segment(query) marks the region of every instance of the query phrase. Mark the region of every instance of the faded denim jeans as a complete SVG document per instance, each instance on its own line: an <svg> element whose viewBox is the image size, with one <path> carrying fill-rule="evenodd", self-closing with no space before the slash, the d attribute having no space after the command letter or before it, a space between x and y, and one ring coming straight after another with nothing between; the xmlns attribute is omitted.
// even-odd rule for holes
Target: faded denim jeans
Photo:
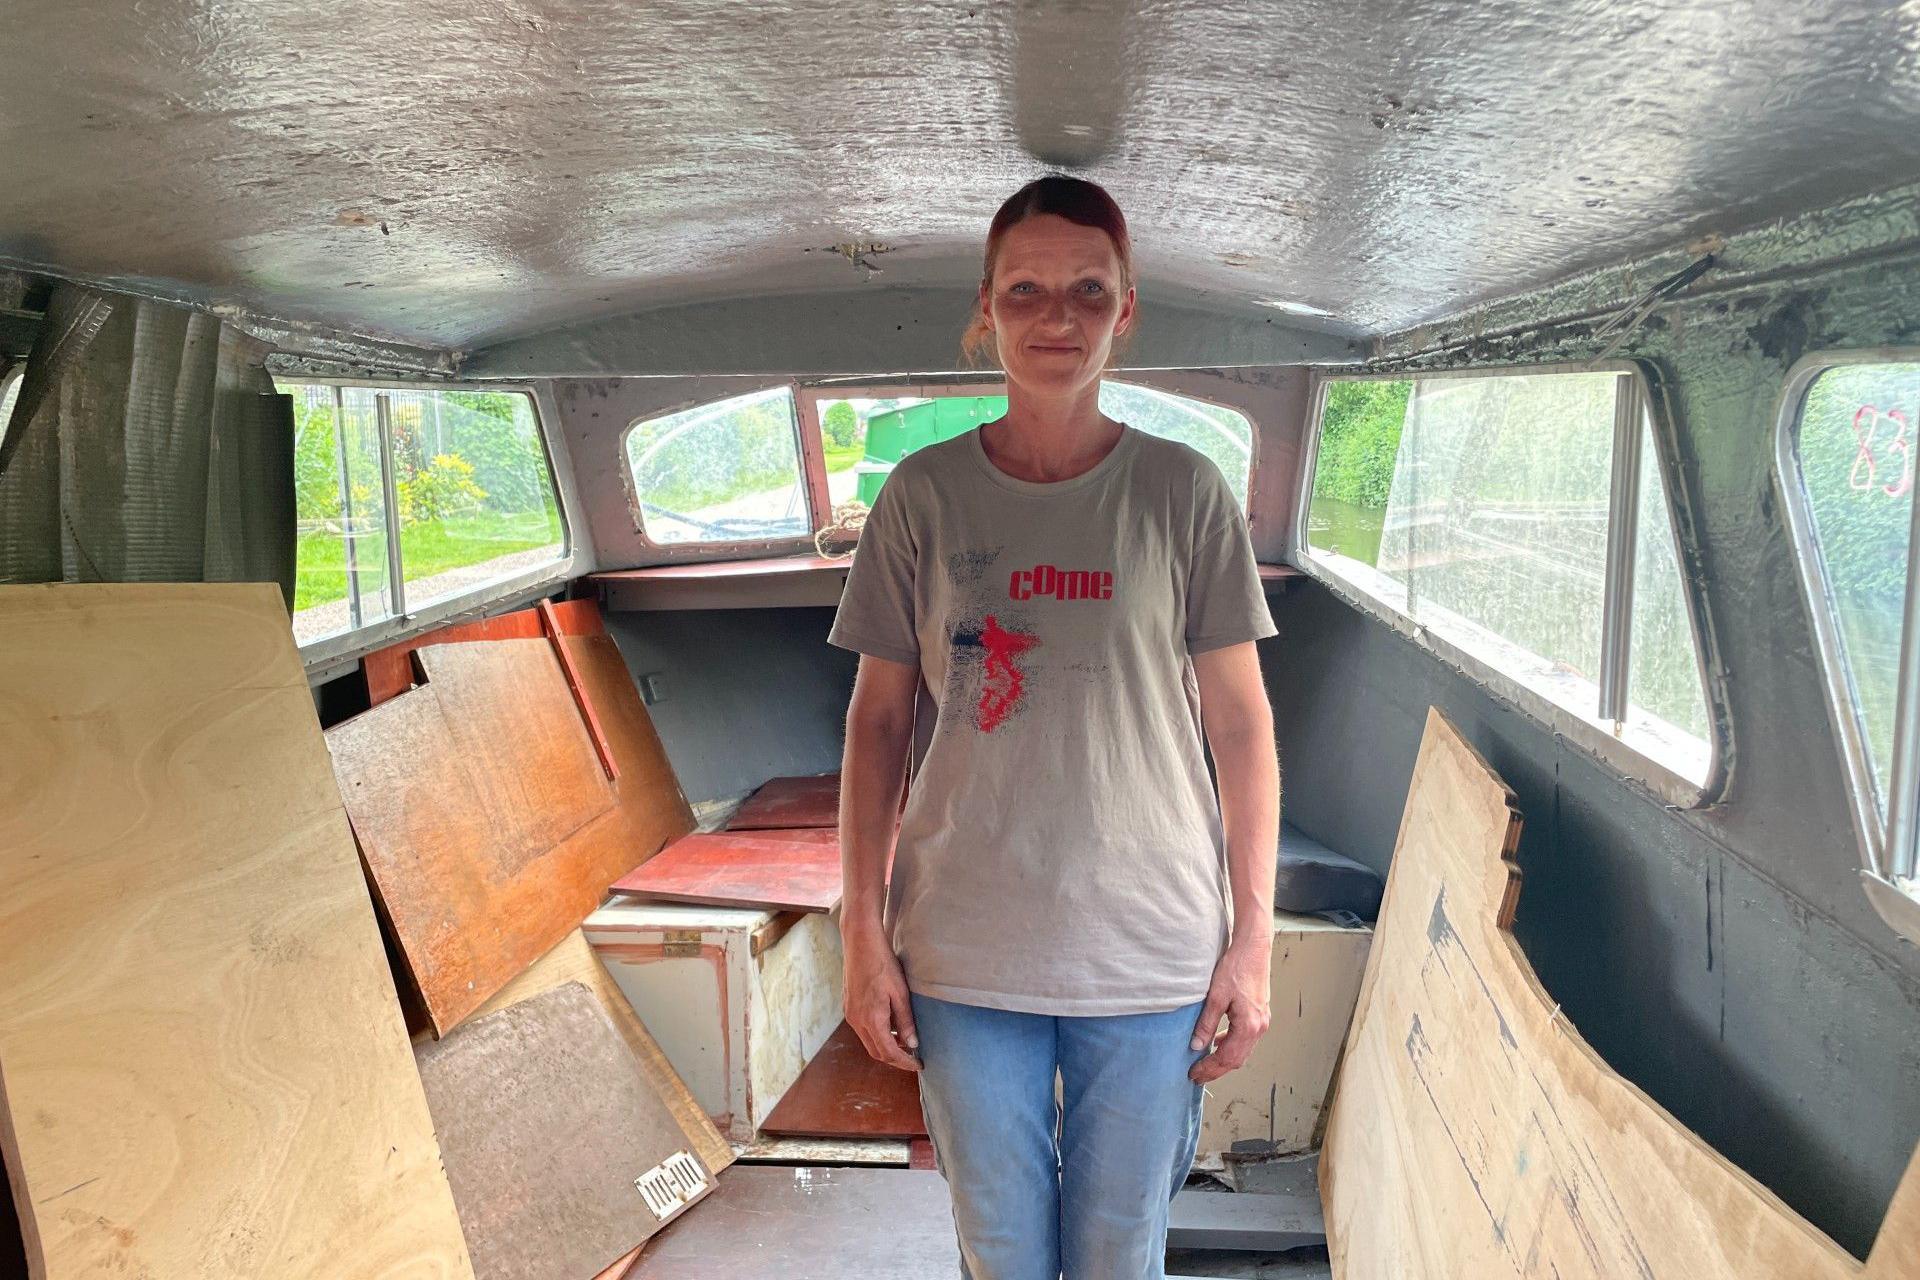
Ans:
<svg viewBox="0 0 1920 1280"><path fill-rule="evenodd" d="M938 1166L950 1186L964 1280L1093 1280L1162 1280L1169 1203L1191 1167L1200 1132L1203 1092L1186 1074L1202 1054L1189 1048L1201 1003L1159 1013L1109 1016L1054 1016L1011 1012L912 995L922 1069L921 1096Z"/></svg>

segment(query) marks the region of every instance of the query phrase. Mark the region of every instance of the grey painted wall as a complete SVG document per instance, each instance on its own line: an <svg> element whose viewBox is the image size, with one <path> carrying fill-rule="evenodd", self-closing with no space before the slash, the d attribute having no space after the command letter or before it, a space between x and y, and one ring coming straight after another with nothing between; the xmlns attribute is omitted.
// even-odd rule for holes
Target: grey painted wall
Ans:
<svg viewBox="0 0 1920 1280"><path fill-rule="evenodd" d="M844 719L857 658L825 643L832 609L793 609L620 613L606 615L609 629L635 677L657 674L661 697L648 708L688 800L695 803L741 795L773 776L831 771L839 767Z"/></svg>
<svg viewBox="0 0 1920 1280"><path fill-rule="evenodd" d="M1708 612L1724 667L1732 772L1718 804L1675 812L1315 583L1301 584L1274 610L1283 635L1269 646L1267 670L1280 725L1288 818L1316 837L1384 866L1428 703L1450 714L1517 792L1526 822L1520 856L1526 879L1517 930L1548 988L1602 1055L1688 1125L1850 1249L1864 1254L1920 1133L1920 951L1894 936L1863 898L1841 766L1782 514L1772 488L1771 439L1785 370L1807 350L1913 342L1920 261L1909 256L1702 294L1657 315L1626 353L1644 359L1673 394L1667 484L1689 508ZM1596 347L1586 323L1543 325L1495 342L1424 333L1404 343L1449 345L1445 354L1412 357L1437 366L1590 357Z"/></svg>

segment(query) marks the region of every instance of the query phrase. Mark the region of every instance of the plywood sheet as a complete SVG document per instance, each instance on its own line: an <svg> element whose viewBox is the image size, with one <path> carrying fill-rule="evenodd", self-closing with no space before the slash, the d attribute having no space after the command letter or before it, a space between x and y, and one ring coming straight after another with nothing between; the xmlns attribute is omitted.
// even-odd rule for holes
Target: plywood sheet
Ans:
<svg viewBox="0 0 1920 1280"><path fill-rule="evenodd" d="M615 799L546 640L511 640L435 645L416 654L429 682L327 731L336 775L385 915L436 1033L442 1035L578 925L600 900L610 882L645 855L617 840L575 840L575 835L612 811Z"/></svg>
<svg viewBox="0 0 1920 1280"><path fill-rule="evenodd" d="M788 911L828 912L840 903L843 884L837 834L822 828L814 839L788 833L769 838L754 832L695 833L683 837L613 884L614 891L670 902L727 906L743 906Z"/></svg>
<svg viewBox="0 0 1920 1280"><path fill-rule="evenodd" d="M848 1023L843 1022L815 1054L760 1127L767 1133L786 1136L926 1138L927 1132L920 1101L918 1076L874 1060Z"/></svg>
<svg viewBox="0 0 1920 1280"><path fill-rule="evenodd" d="M840 775L835 772L823 775L774 778L764 784L744 801L727 824L730 830L769 828L837 827Z"/></svg>
<svg viewBox="0 0 1920 1280"><path fill-rule="evenodd" d="M470 1022L442 1041L422 1043L415 1053L478 1280L580 1280L606 1270L685 1208L684 1202L659 1213L635 1184L678 1152L691 1161L679 1123L644 1077L631 1051L591 991L578 982L567 982ZM699 1195L712 1188L712 1177L699 1169Z"/></svg>
<svg viewBox="0 0 1920 1280"><path fill-rule="evenodd" d="M712 1174L732 1163L733 1151L694 1098L579 930L575 931L487 1002L474 1016L482 1017L569 982L578 982L591 991L632 1052L652 1091L666 1104L695 1153Z"/></svg>
<svg viewBox="0 0 1920 1280"><path fill-rule="evenodd" d="M227 1278L468 1277L472 1272L384 960L373 912L278 589L258 584L0 587L0 885L0 1141L36 1275L54 1280L98 1276Z"/></svg>
<svg viewBox="0 0 1920 1280"><path fill-rule="evenodd" d="M736 1166L723 1177L713 1195L649 1242L629 1280L923 1280L959 1274L959 1259L946 1184L937 1172L908 1169Z"/></svg>
<svg viewBox="0 0 1920 1280"><path fill-rule="evenodd" d="M1509 932L1521 885L1513 858L1521 823L1510 792L1445 718L1430 710L1331 1119L1321 1171L1331 1251L1340 1280L1538 1277L1578 1280L1684 1277L1688 1280L1835 1280L1862 1275L1862 1266L1606 1066L1560 1013ZM1900 1195L1912 1205L1920 1164L1910 1168L1867 1273L1877 1280L1912 1279L1912 1222L1899 1219Z"/></svg>

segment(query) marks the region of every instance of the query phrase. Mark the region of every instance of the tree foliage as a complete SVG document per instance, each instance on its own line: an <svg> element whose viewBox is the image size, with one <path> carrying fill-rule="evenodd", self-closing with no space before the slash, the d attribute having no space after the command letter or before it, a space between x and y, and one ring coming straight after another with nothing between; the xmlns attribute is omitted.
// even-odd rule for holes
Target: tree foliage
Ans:
<svg viewBox="0 0 1920 1280"><path fill-rule="evenodd" d="M1374 380L1330 382L1314 470L1314 496L1374 509L1384 509L1389 497L1411 385L1411 381Z"/></svg>
<svg viewBox="0 0 1920 1280"><path fill-rule="evenodd" d="M843 449L851 447L855 441L859 425L858 416L852 405L846 401L836 401L828 406L822 418L822 431L831 447Z"/></svg>

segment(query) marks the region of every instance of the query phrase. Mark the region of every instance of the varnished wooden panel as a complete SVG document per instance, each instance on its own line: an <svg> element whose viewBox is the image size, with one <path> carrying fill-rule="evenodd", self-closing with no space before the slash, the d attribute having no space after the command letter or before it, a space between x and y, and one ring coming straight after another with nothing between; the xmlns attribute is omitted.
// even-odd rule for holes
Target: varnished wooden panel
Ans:
<svg viewBox="0 0 1920 1280"><path fill-rule="evenodd" d="M838 837L831 829L812 829L818 834L810 838L793 831L770 837L754 832L695 833L683 837L613 884L613 890L663 901L710 905L756 907L773 910L826 912L838 905L843 891Z"/></svg>
<svg viewBox="0 0 1920 1280"><path fill-rule="evenodd" d="M614 798L546 640L514 640L435 645L417 653L429 682L327 731L338 780L367 866L408 968L437 1033L443 1034L577 926L598 903L610 881L645 855L612 841L575 841L570 838L614 807Z"/></svg>
<svg viewBox="0 0 1920 1280"><path fill-rule="evenodd" d="M1677 1122L1594 1054L1543 988L1510 931L1521 887L1514 856L1521 821L1510 792L1442 715L1430 710L1341 1075L1323 1159L1323 1193L1335 1274L1342 1280L1504 1279L1851 1280L1862 1265ZM1876 1280L1913 1280L1919 1164L1911 1166L1866 1273Z"/></svg>
<svg viewBox="0 0 1920 1280"><path fill-rule="evenodd" d="M0 587L0 1141L36 1276L56 1280L101 1277L311 1280L471 1277L468 1258L384 959L371 905L279 592L269 585Z"/></svg>
<svg viewBox="0 0 1920 1280"><path fill-rule="evenodd" d="M918 1075L879 1062L869 1054L849 1024L843 1022L815 1054L760 1127L766 1134L803 1137L925 1138L928 1133L921 1108Z"/></svg>
<svg viewBox="0 0 1920 1280"><path fill-rule="evenodd" d="M837 827L840 775L836 772L823 775L784 777L770 779L745 800L727 824L729 829Z"/></svg>

